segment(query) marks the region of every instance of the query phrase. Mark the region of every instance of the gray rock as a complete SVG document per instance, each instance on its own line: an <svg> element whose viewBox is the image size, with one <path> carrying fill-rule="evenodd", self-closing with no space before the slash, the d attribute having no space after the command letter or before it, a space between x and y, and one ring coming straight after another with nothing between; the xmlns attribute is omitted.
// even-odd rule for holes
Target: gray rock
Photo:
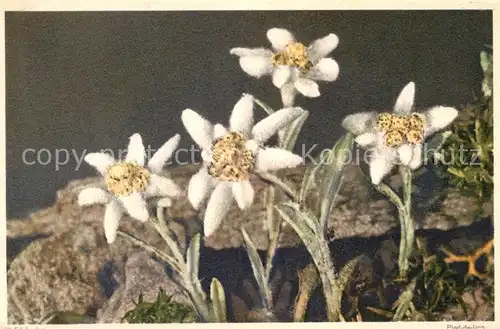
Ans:
<svg viewBox="0 0 500 329"><path fill-rule="evenodd" d="M18 249L8 254L19 254L11 263L8 273L9 299L8 311L10 323L32 322L43 315L55 311L69 310L85 313L91 309L100 308L113 291L114 278L96 274L106 272L106 266L124 267L124 262L136 249L119 237L111 247L105 241L102 223L104 212L104 206L79 207L76 202L78 190L89 184L97 184L100 178L94 177L71 182L63 189L57 192L57 200L53 207L33 213L27 219L7 220L7 238L20 238L37 235L50 236L33 242L20 253ZM335 207L328 223L331 238L363 237L378 236L398 225L397 215L393 206L379 193L372 188L357 166L349 166ZM255 202L247 211L240 211L235 203L228 216L214 235L204 241L206 246L214 249L235 248L243 245L240 227L245 227L259 249L267 249L268 245L263 206L265 183L255 177L251 179L256 192ZM446 190L441 190L438 197L420 201L416 196L414 214L421 228L449 228L466 225L473 221L480 206L477 200ZM169 225L174 231L183 246L187 238L198 230L203 213L196 212L185 197L176 201L168 211ZM120 229L134 235L168 253L168 248L158 234L150 226L131 219L126 216L120 221ZM190 178L197 170L197 166L189 165L171 170L171 176L182 188L186 188ZM290 247L300 244L300 240L290 227L284 227L279 247ZM301 182L304 167L282 172L286 179L297 185ZM312 194L312 204L318 193L316 189Z"/></svg>
<svg viewBox="0 0 500 329"><path fill-rule="evenodd" d="M142 251L132 253L126 262L124 270L124 280L119 282L120 286L98 312L97 319L97 323L121 323L124 316L127 312L135 308L134 300L136 303L141 292L145 302L154 302L161 288L167 296L173 296L171 300L180 303L189 304L189 301L180 288L176 283L179 279L177 276L170 278L162 265L152 259L148 253Z"/></svg>

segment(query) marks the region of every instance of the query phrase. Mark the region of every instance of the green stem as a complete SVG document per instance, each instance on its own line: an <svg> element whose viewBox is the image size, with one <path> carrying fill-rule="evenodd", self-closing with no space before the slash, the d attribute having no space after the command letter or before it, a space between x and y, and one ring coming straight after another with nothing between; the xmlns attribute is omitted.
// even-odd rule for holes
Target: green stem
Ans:
<svg viewBox="0 0 500 329"><path fill-rule="evenodd" d="M279 178L275 175L270 173L258 173L258 174L262 179L267 181L281 188L292 200L297 201L298 201L298 196L296 192L289 186Z"/></svg>
<svg viewBox="0 0 500 329"><path fill-rule="evenodd" d="M398 211L400 224L400 243L398 259L399 273L400 278L403 279L406 277L406 271L408 267L408 263L406 257L407 252L408 248L407 241L407 221L403 209Z"/></svg>
<svg viewBox="0 0 500 329"><path fill-rule="evenodd" d="M202 288L198 279L196 277L197 282L193 282L188 271L188 266L185 261L179 245L174 241L170 230L167 225L161 208L158 208L158 217L151 216L149 219L150 222L168 245L173 255L173 257L163 252L141 240L134 237L122 231L118 231L118 235L121 236L130 242L158 256L171 265L173 269L183 277L184 290L191 302L199 317L202 322L215 322L215 321L210 310L210 302L204 298L199 292L199 288Z"/></svg>
<svg viewBox="0 0 500 329"><path fill-rule="evenodd" d="M150 221L160 235L167 244L174 256L181 264L184 260L184 256L179 247L172 237L171 231L166 223L165 217L163 211L164 209L161 207L157 207L157 217L150 217Z"/></svg>
<svg viewBox="0 0 500 329"><path fill-rule="evenodd" d="M265 277L266 283L269 284L271 279L271 273L273 265L273 260L278 246L279 238L281 232L282 222L283 220L279 215L277 219L274 213L274 206L276 194L276 189L274 185L267 186L266 201L266 213L268 229L268 234L269 244L268 249L266 254ZM265 294L267 305L271 308L273 304L271 289L267 287L268 290Z"/></svg>
<svg viewBox="0 0 500 329"><path fill-rule="evenodd" d="M187 286L186 289L188 293L192 305L201 321L206 323L209 322L216 322L212 315L209 307L211 303L207 300L202 298L195 288L193 283L188 280L184 280L184 284Z"/></svg>
<svg viewBox="0 0 500 329"><path fill-rule="evenodd" d="M403 201L401 199L396 193L396 192L387 185L382 182L378 184L380 185L374 185L375 189L376 189L383 194L387 196L392 203L397 207L398 211L400 211L405 208L404 207Z"/></svg>
<svg viewBox="0 0 500 329"><path fill-rule="evenodd" d="M408 246L408 227L406 213L406 209L405 205L399 196L387 185L383 183L378 184L380 185L373 185L377 190L388 197L391 202L395 205L398 211L398 215L399 219L401 235L400 241L400 245L398 259L398 263L400 271L400 277L403 278L406 276L406 272L408 267L407 255L409 247Z"/></svg>
<svg viewBox="0 0 500 329"><path fill-rule="evenodd" d="M411 169L405 166L400 166L400 173L403 183L403 200L399 197L395 191L383 182L373 187L389 198L389 200L397 207L401 233L398 261L399 271L400 278L406 278L409 267L409 259L411 255L413 246L415 229L411 213L412 172ZM362 169L366 176L368 174Z"/></svg>
<svg viewBox="0 0 500 329"><path fill-rule="evenodd" d="M400 173L403 183L403 208L401 212L401 223L402 229L400 255L400 275L402 278L406 278L409 267L409 259L411 256L413 250L415 227L412 215L411 216L412 200L412 172L410 168L406 166L400 166Z"/></svg>
<svg viewBox="0 0 500 329"><path fill-rule="evenodd" d="M117 231L117 235L122 237L131 243L146 250L147 251L152 253L166 262L177 272L182 275L185 268L184 263L179 263L176 259L169 255L139 239L126 233L122 231Z"/></svg>
<svg viewBox="0 0 500 329"><path fill-rule="evenodd" d="M323 288L323 292L325 297L327 313L328 322L337 322L341 317L341 305L342 291L336 280L334 266L330 253L327 240L319 238L322 240L322 260L314 259L319 273Z"/></svg>
<svg viewBox="0 0 500 329"><path fill-rule="evenodd" d="M274 215L275 187L271 185L267 188L266 207L267 216L267 220L269 239L269 246L267 252L267 258L265 272L266 270L266 279L268 283L270 280L270 275L272 268L272 261L274 257L278 244L279 240L279 236L281 232L282 219L281 217L277 218ZM270 301L269 305L271 305L273 301Z"/></svg>

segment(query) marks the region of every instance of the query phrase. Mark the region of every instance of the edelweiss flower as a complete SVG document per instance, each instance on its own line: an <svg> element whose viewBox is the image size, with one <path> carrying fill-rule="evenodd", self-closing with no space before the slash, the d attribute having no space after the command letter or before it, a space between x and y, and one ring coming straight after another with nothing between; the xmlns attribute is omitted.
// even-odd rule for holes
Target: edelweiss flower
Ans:
<svg viewBox="0 0 500 329"><path fill-rule="evenodd" d="M104 225L105 235L108 243L112 243L115 239L120 219L125 212L134 218L142 222L148 221L149 215L146 203L146 199L154 197L165 197L157 202L159 206L169 206L171 202L170 197L176 197L181 195L181 190L173 181L160 175L164 165L170 158L177 147L180 139L178 134L173 137L162 146L147 163L147 167L144 166L146 154L144 146L140 135L136 133L131 136L125 161L121 162L116 161L107 153L91 153L85 156L84 160L97 169L104 178L108 191L98 188L87 188L80 192L78 199L79 205L84 206L94 204L107 204L104 219Z"/></svg>
<svg viewBox="0 0 500 329"><path fill-rule="evenodd" d="M458 111L451 107L437 106L430 108L422 113L412 112L415 92L415 84L410 81L403 89L398 97L392 113L363 112L347 116L343 121L343 127L356 135L356 142L363 147L374 150L370 162L370 173L373 184L378 184L391 170L395 164L399 163L412 169L416 169L422 165L423 159L423 142L429 136L449 125L458 116Z"/></svg>
<svg viewBox="0 0 500 329"><path fill-rule="evenodd" d="M334 34L330 34L313 42L307 47L297 41L292 33L285 29L273 28L267 31L267 37L271 43L273 50L262 48L232 48L229 53L240 57L239 61L243 70L251 76L258 77L265 75L272 75L272 81L275 86L280 88L284 106L287 107L292 106L297 91L307 97L318 97L320 94L318 85L314 80L334 81L337 77L339 72L339 67L336 61L331 58L324 58L335 49L338 43L338 37Z"/></svg>
<svg viewBox="0 0 500 329"><path fill-rule="evenodd" d="M199 209L200 205L213 190L211 197L208 202L204 220L204 231L206 236L210 236L218 227L230 208L234 198L241 209L246 209L252 204L254 197L254 190L249 181L250 173L255 172L267 172L289 167L295 167L303 162L301 157L283 149L261 146L280 129L298 117L302 111L300 108L290 108L279 110L253 126L253 97L245 94L234 107L230 118L228 130L220 124L213 125L194 111L187 109L183 111L181 118L186 129L193 139L202 149L203 166L191 179L188 188L188 198L195 209Z"/></svg>

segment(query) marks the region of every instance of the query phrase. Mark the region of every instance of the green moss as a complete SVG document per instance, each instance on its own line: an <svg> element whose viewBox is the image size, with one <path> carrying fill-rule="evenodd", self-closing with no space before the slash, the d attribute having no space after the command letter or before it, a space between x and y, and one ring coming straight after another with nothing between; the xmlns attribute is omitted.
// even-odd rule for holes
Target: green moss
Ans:
<svg viewBox="0 0 500 329"><path fill-rule="evenodd" d="M122 320L124 320L130 323L189 323L196 322L197 316L193 309L185 305L171 301L172 296L168 296L161 290L159 291L157 299L154 303L150 303L144 302L142 294L140 295L136 304L136 308L126 313Z"/></svg>
<svg viewBox="0 0 500 329"><path fill-rule="evenodd" d="M483 88L483 95L474 102L464 107L452 126L452 133L443 145L442 154L442 159L437 168L440 175L448 179L454 185L467 195L475 195L482 199L491 197L493 189L493 101L491 93L492 87L492 56L483 51L481 55L481 63L484 73Z"/></svg>
<svg viewBox="0 0 500 329"><path fill-rule="evenodd" d="M417 297L419 301L417 308L423 314L427 320L434 320L440 312L446 309L449 305L458 304L462 307L463 311L467 314L467 308L461 296L465 287L464 283L459 281L456 272L443 262L433 261L427 267L418 277L417 284Z"/></svg>

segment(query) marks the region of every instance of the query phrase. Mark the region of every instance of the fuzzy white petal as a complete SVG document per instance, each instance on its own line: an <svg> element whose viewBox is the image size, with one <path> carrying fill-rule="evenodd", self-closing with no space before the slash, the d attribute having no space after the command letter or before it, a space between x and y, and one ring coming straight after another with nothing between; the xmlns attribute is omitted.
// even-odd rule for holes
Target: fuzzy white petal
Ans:
<svg viewBox="0 0 500 329"><path fill-rule="evenodd" d="M408 144L404 144L399 147L398 147L397 151L401 164L405 166L408 166L413 157L413 153L414 147Z"/></svg>
<svg viewBox="0 0 500 329"><path fill-rule="evenodd" d="M170 198L166 197L157 201L157 206L160 207L168 208L169 207L172 205L172 200Z"/></svg>
<svg viewBox="0 0 500 329"><path fill-rule="evenodd" d="M147 208L146 203L143 197L140 193L132 193L131 195L125 196L119 198L122 204L126 211L131 217L140 221L144 222L148 220L149 214Z"/></svg>
<svg viewBox="0 0 500 329"><path fill-rule="evenodd" d="M110 201L110 197L109 193L100 188L91 187L83 190L79 193L78 198L78 203L80 206L84 206L96 204L104 204L109 202Z"/></svg>
<svg viewBox="0 0 500 329"><path fill-rule="evenodd" d="M423 163L423 148L422 144L420 144L414 146L413 155L412 159L409 164L409 167L413 170L418 169Z"/></svg>
<svg viewBox="0 0 500 329"><path fill-rule="evenodd" d="M378 185L382 180L391 170L394 166L395 162L395 158L393 152L393 151L376 150L373 155L370 162L370 174L373 184Z"/></svg>
<svg viewBox="0 0 500 329"><path fill-rule="evenodd" d="M213 136L214 140L222 137L228 133L228 131L223 125L219 124L215 124L213 130Z"/></svg>
<svg viewBox="0 0 500 329"><path fill-rule="evenodd" d="M256 56L267 57L271 58L273 56L273 52L269 49L261 48L251 48L235 47L230 50L230 55L235 55L240 57L249 56Z"/></svg>
<svg viewBox="0 0 500 329"><path fill-rule="evenodd" d="M284 50L288 44L295 42L295 38L293 34L289 31L285 29L279 28L272 28L267 31L267 37L271 43L274 49L280 51Z"/></svg>
<svg viewBox="0 0 500 329"><path fill-rule="evenodd" d="M331 53L337 46L339 42L339 38L335 34L331 33L331 34L313 41L308 48L308 56L311 61L315 61L325 57Z"/></svg>
<svg viewBox="0 0 500 329"><path fill-rule="evenodd" d="M227 214L231 206L233 201L233 197L232 193L231 184L226 182L221 182L217 184L207 205L204 221L204 232L205 236L209 236L213 234L220 225L222 221Z"/></svg>
<svg viewBox="0 0 500 329"><path fill-rule="evenodd" d="M245 57L240 57L239 62L242 69L248 74L254 77L258 78L264 75L271 73L273 68L271 57L263 56L243 56Z"/></svg>
<svg viewBox="0 0 500 329"><path fill-rule="evenodd" d="M452 123L458 115L458 110L452 107L437 106L429 109L425 111L426 123L425 136L429 136L442 129L446 127Z"/></svg>
<svg viewBox="0 0 500 329"><path fill-rule="evenodd" d="M401 115L406 115L410 113L413 107L414 100L415 94L415 85L413 82L409 82L403 89L400 93L397 99L393 109L394 113Z"/></svg>
<svg viewBox="0 0 500 329"><path fill-rule="evenodd" d="M334 60L330 58L322 58L310 71L307 75L308 78L315 80L333 81L337 79L339 72L339 67L338 63Z"/></svg>
<svg viewBox="0 0 500 329"><path fill-rule="evenodd" d="M376 118L377 114L376 112L362 112L358 113L352 114L345 117L342 122L342 127L355 135L359 135L372 130L375 118Z"/></svg>
<svg viewBox="0 0 500 329"><path fill-rule="evenodd" d="M288 108L277 111L265 118L259 122L253 127L252 132L253 139L259 143L264 143L279 130L290 123L297 118L298 118L303 111L301 108L296 107L292 108Z"/></svg>
<svg viewBox="0 0 500 329"><path fill-rule="evenodd" d="M281 99L282 98L283 107L292 107L294 103L296 94L297 93L293 83L290 82L285 84L280 88Z"/></svg>
<svg viewBox="0 0 500 329"><path fill-rule="evenodd" d="M232 191L238 205L240 209L244 210L251 206L253 202L255 193L251 184L248 180L246 181L236 182L232 183Z"/></svg>
<svg viewBox="0 0 500 329"><path fill-rule="evenodd" d="M283 149L267 147L258 151L256 158L256 171L261 172L275 171L280 169L297 167L299 165L304 163L303 158L289 151Z"/></svg>
<svg viewBox="0 0 500 329"><path fill-rule="evenodd" d="M174 152L177 148L180 140L180 136L181 135L177 134L172 137L160 147L157 151L151 158L148 163L148 167L152 173L160 174L163 168L166 163L171 157Z"/></svg>
<svg viewBox="0 0 500 329"><path fill-rule="evenodd" d="M100 174L104 176L106 173L108 167L115 163L115 159L110 155L106 153L88 153L84 158L85 162L94 167Z"/></svg>
<svg viewBox="0 0 500 329"><path fill-rule="evenodd" d="M113 243L116 237L119 224L119 222L123 214L123 210L120 204L117 201L113 200L107 204L105 211L103 224L104 228L105 236L108 243L109 244Z"/></svg>
<svg viewBox="0 0 500 329"><path fill-rule="evenodd" d="M210 149L203 149L201 152L201 156L204 162L209 163L213 162L212 161L212 153Z"/></svg>
<svg viewBox="0 0 500 329"><path fill-rule="evenodd" d="M249 150L253 153L256 154L260 148L259 144L254 140L252 138L251 140L247 140L245 144L245 148Z"/></svg>
<svg viewBox="0 0 500 329"><path fill-rule="evenodd" d="M310 79L306 78L298 78L294 83L295 88L303 95L307 97L313 98L318 97L320 96L319 87L317 83Z"/></svg>
<svg viewBox="0 0 500 329"><path fill-rule="evenodd" d="M147 187L145 194L147 198L159 196L178 197L182 195L182 191L176 183L172 180L168 178L155 174L151 174L149 185Z"/></svg>
<svg viewBox="0 0 500 329"><path fill-rule="evenodd" d="M194 209L199 210L201 204L206 198L208 194L214 187L215 183L213 177L208 174L207 169L203 166L196 174L191 177L188 187L188 198Z"/></svg>
<svg viewBox="0 0 500 329"><path fill-rule="evenodd" d="M367 133L363 133L355 138L355 142L361 146L365 148L371 147L377 143L377 134L373 132L369 132Z"/></svg>
<svg viewBox="0 0 500 329"><path fill-rule="evenodd" d="M203 149L207 149L211 147L212 140L213 136L212 134L213 128L210 122L201 116L197 113L190 109L187 109L182 112L181 119L186 129L195 142Z"/></svg>
<svg viewBox="0 0 500 329"><path fill-rule="evenodd" d="M251 129L253 125L253 105L254 103L252 95L244 94L241 98L235 105L232 112L230 119L230 130L242 133L245 137L249 136Z"/></svg>
<svg viewBox="0 0 500 329"><path fill-rule="evenodd" d="M272 83L278 88L280 88L291 79L291 68L285 65L281 65L274 69L272 76Z"/></svg>
<svg viewBox="0 0 500 329"><path fill-rule="evenodd" d="M141 166L144 166L146 154L144 145L143 144L141 136L137 133L132 135L129 139L129 141L127 153L125 160L127 162L135 162Z"/></svg>

